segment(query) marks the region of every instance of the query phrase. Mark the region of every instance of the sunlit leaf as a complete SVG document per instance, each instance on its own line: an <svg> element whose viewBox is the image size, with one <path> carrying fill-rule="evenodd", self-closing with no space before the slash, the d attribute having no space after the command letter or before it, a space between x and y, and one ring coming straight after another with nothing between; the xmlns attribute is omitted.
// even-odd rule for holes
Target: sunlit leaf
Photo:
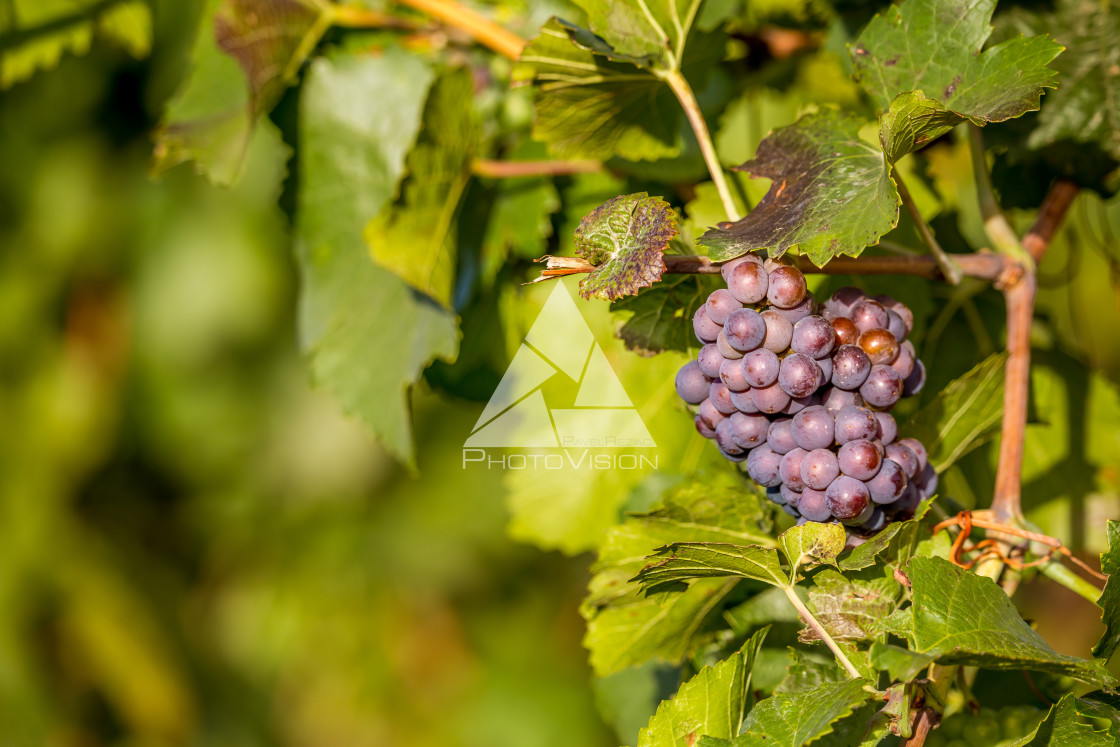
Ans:
<svg viewBox="0 0 1120 747"><path fill-rule="evenodd" d="M584 217L575 233L575 248L578 255L596 265L596 269L580 282L581 295L588 299L594 297L610 300L637 293L639 289L656 283L666 269L663 254L669 242L677 233L676 217L671 207L660 198L639 193L612 198Z"/></svg>

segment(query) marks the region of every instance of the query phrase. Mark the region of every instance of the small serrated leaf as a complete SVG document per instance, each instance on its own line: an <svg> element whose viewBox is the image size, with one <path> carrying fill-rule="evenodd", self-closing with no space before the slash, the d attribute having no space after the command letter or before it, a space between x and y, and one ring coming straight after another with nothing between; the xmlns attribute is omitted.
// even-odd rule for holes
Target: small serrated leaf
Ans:
<svg viewBox="0 0 1120 747"><path fill-rule="evenodd" d="M575 232L575 252L598 267L579 283L581 295L588 299L593 297L610 300L637 293L640 288L648 287L659 280L666 268L663 255L671 239L677 235L676 215L666 201L643 192L610 199L585 216Z"/></svg>
<svg viewBox="0 0 1120 747"><path fill-rule="evenodd" d="M844 549L847 537L846 531L842 525L834 523L805 522L807 523L789 528L779 536L778 541L781 550L790 566L790 577L796 580L796 573L806 562L816 562L835 565L835 559Z"/></svg>
<svg viewBox="0 0 1120 747"><path fill-rule="evenodd" d="M748 715L743 725L743 733L732 741L733 747L801 747L832 733L838 722L853 713L872 696L864 687L870 683L863 680L851 680L843 683L830 683L814 689L787 693L777 693L757 704Z"/></svg>
<svg viewBox="0 0 1120 747"><path fill-rule="evenodd" d="M926 97L922 91L909 91L899 95L891 102L889 110L880 116L879 139L889 162L893 163L902 157L919 149L950 130L966 118L962 115L948 109L937 101Z"/></svg>
<svg viewBox="0 0 1120 747"><path fill-rule="evenodd" d="M869 658L872 666L879 670L886 671L892 681L910 682L929 666L933 661L935 657L927 654L916 653L901 647L876 641L871 646L869 650Z"/></svg>
<svg viewBox="0 0 1120 747"><path fill-rule="evenodd" d="M1106 660L1110 659L1120 644L1120 521L1108 520L1106 526L1108 550L1100 555L1102 572L1109 576L1097 604L1102 608L1102 619L1107 629L1092 650L1093 656Z"/></svg>
<svg viewBox="0 0 1120 747"><path fill-rule="evenodd" d="M781 567L777 551L773 548L754 545L748 546L714 543L674 543L661 548L649 559L653 560L632 579L650 593L671 589L684 589L684 581L698 578L721 577L739 577L757 580L771 585L785 587L789 581Z"/></svg>

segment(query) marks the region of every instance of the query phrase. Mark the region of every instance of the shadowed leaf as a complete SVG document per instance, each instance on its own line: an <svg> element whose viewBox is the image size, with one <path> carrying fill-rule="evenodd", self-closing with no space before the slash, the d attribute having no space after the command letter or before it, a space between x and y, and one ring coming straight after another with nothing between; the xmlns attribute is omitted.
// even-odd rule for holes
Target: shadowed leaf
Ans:
<svg viewBox="0 0 1120 747"><path fill-rule="evenodd" d="M617 336L623 340L628 348L640 354L654 354L669 350L687 352L699 345L693 331L692 318L697 308L706 302L708 295L717 288L720 281L718 276L694 275L679 275L666 278L633 296L621 298L612 303L611 312L630 313L629 317L617 331Z"/></svg>

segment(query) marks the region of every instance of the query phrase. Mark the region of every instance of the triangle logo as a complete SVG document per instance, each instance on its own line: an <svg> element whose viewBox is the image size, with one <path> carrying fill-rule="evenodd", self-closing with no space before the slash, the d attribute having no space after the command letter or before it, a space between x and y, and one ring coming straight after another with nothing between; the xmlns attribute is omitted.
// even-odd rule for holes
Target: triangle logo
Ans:
<svg viewBox="0 0 1120 747"><path fill-rule="evenodd" d="M558 281L463 447L492 448L652 448L656 444L565 286ZM564 377L579 385L571 407L549 407L543 387L557 377Z"/></svg>

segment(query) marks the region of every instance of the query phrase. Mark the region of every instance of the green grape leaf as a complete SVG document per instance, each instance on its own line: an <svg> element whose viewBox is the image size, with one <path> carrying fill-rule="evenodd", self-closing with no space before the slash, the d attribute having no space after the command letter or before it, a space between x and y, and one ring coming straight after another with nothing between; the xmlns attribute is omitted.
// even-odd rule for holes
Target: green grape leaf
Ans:
<svg viewBox="0 0 1120 747"><path fill-rule="evenodd" d="M584 217L574 234L576 254L597 266L595 270L580 282L580 292L585 299L596 298L611 300L637 293L640 288L651 286L659 280L666 268L663 255L671 239L677 235L677 225L675 213L665 200L642 193L613 197Z"/></svg>
<svg viewBox="0 0 1120 747"><path fill-rule="evenodd" d="M746 546L717 543L674 543L658 549L651 558L653 562L642 569L632 580L641 585L649 593L670 589L683 589L685 580L715 577L739 577L752 579L784 588L790 581L782 569L776 549L754 545Z"/></svg>
<svg viewBox="0 0 1120 747"><path fill-rule="evenodd" d="M297 254L303 284L299 322L301 342L308 355L313 379L337 397L345 410L360 417L393 454L410 465L414 460L407 392L433 358L454 358L458 346L456 317L412 290L402 280L372 263L361 235L366 224L391 199L420 125L423 104L433 76L428 64L402 51L390 50L380 56L348 56L314 61L303 89L299 127L301 148Z"/></svg>
<svg viewBox="0 0 1120 747"><path fill-rule="evenodd" d="M255 123L275 106L286 89L295 81L304 62L332 21L323 4L312 0L210 0L193 50L191 71L168 105L156 135L153 169L157 174L187 161L195 161L197 168L216 184L231 185L240 177Z"/></svg>
<svg viewBox="0 0 1120 747"><path fill-rule="evenodd" d="M910 91L899 95L891 102L889 110L880 116L879 139L889 162L893 163L902 157L917 150L950 130L964 120L963 116L949 110L935 100L927 98L922 91Z"/></svg>
<svg viewBox="0 0 1120 747"><path fill-rule="evenodd" d="M65 54L83 55L88 52L95 37L113 42L138 59L149 55L152 38L152 21L150 4L141 0L8 0L0 5L0 90L4 90L31 77L35 72L54 68Z"/></svg>
<svg viewBox="0 0 1120 747"><path fill-rule="evenodd" d="M901 534L905 537L911 537L913 532L921 525L921 521L928 512L933 500L928 498L919 505L911 519L901 522L892 522L883 529L853 549L838 561L838 565L841 570L859 570L875 564L877 556L888 548L895 537Z"/></svg>
<svg viewBox="0 0 1120 747"><path fill-rule="evenodd" d="M479 133L472 106L473 82L469 69L461 68L438 78L429 95L418 140L406 159L406 176L400 187L400 196L365 227L364 235L374 261L393 272L411 286L449 308L456 257L456 220L459 204L470 177L470 162L476 150Z"/></svg>
<svg viewBox="0 0 1120 747"><path fill-rule="evenodd" d="M660 70L672 70L681 68L685 46L701 4L701 0L641 0L635 3L621 3L610 0L574 0L587 12L589 28L619 54L634 59L643 61L643 65Z"/></svg>
<svg viewBox="0 0 1120 747"><path fill-rule="evenodd" d="M1005 351L990 356L963 375L953 381L932 400L914 415L906 426L907 434L919 439L926 445L930 462L938 472L943 472L970 451L986 442L998 432L1002 420L1003 408L1004 372L1007 356Z"/></svg>
<svg viewBox="0 0 1120 747"><path fill-rule="evenodd" d="M769 629L763 629L747 640L742 649L716 665L706 667L682 685L674 698L662 702L646 728L641 729L638 740L638 747L672 747L693 744L701 735L727 739L738 734L749 699L751 676L754 662Z"/></svg>
<svg viewBox="0 0 1120 747"><path fill-rule="evenodd" d="M1062 50L1062 46L1044 36L1011 39L982 52L983 45L992 32L990 22L997 0L909 0L873 17L851 50L857 78L881 111L886 112L897 95L915 89L976 123L1000 122L1038 109L1043 88L1055 88L1057 71L1047 66Z"/></svg>
<svg viewBox="0 0 1120 747"><path fill-rule="evenodd" d="M807 522L803 525L790 527L778 537L778 544L790 566L790 578L796 581L797 572L806 562L816 562L835 565L835 559L844 549L847 537L845 529L842 525L831 523Z"/></svg>
<svg viewBox="0 0 1120 747"><path fill-rule="evenodd" d="M1038 634L1026 624L1004 592L990 579L976 575L940 558L914 557L907 564L907 572L912 584L912 651L933 656L941 663L977 666L992 669L1024 669L1053 672L1108 687L1117 682L1101 662L1057 654Z"/></svg>
<svg viewBox="0 0 1120 747"><path fill-rule="evenodd" d="M813 584L808 593L810 607L819 621L835 640L866 640L874 638L881 633L881 621L894 610L898 583L882 578L871 581L860 579L849 579L830 569L825 569L813 577ZM822 640L812 628L806 627L799 632L799 639L806 643Z"/></svg>
<svg viewBox="0 0 1120 747"><path fill-rule="evenodd" d="M1028 145L1035 149L1045 149L1058 142L1066 139L1081 143L1096 143L1115 160L1120 160L1120 74L1120 46L1112 41L1120 37L1120 8L1113 2L1085 2L1081 0L1057 0L1056 12L1042 16L1038 25L1066 47L1066 51L1056 60L1054 67L1059 71L1061 83L1057 91L1048 95L1051 100L1039 114L1037 125L1029 136Z"/></svg>
<svg viewBox="0 0 1120 747"><path fill-rule="evenodd" d="M756 158L737 168L756 177L771 178L771 188L751 213L729 226L712 229L699 238L699 243L708 248L712 261L725 261L753 250L766 250L772 258L794 249L819 266L841 254L856 256L897 225L900 200L882 150L858 137L863 121L854 115L832 110L824 110L805 116L789 126L774 131L760 144Z"/></svg>
<svg viewBox="0 0 1120 747"><path fill-rule="evenodd" d="M910 682L925 670L933 661L935 657L927 654L920 654L898 646L874 641L869 650L869 658L873 668L886 672L892 681Z"/></svg>
<svg viewBox="0 0 1120 747"><path fill-rule="evenodd" d="M1098 603L1102 610L1102 619L1107 629L1092 650L1093 656L1106 660L1110 659L1120 644L1120 521L1108 520L1106 526L1108 550L1101 554L1101 571L1109 576Z"/></svg>
<svg viewBox="0 0 1120 747"><path fill-rule="evenodd" d="M841 721L855 712L872 697L865 688L869 683L863 680L850 680L846 682L824 684L816 689L777 693L755 705L745 720L742 734L732 740L733 747L799 747L810 743L823 746L832 743L824 737L831 735ZM865 724L861 724L858 732L862 734ZM835 744L853 744L852 740Z"/></svg>
<svg viewBox="0 0 1120 747"><path fill-rule="evenodd" d="M789 647L788 652L790 662L786 668L786 675L776 687L773 692L790 693L815 689L827 684L848 682L850 678L837 662L831 653L823 655L816 651Z"/></svg>
<svg viewBox="0 0 1120 747"><path fill-rule="evenodd" d="M1120 728L1117 724L1120 714L1112 707L1099 702L1078 698L1068 693L1052 706L1048 714L1030 735L1011 743L1012 747L1113 747L1120 738ZM1099 730L1079 717L1110 719L1114 722L1108 730Z"/></svg>
<svg viewBox="0 0 1120 747"><path fill-rule="evenodd" d="M635 295L621 298L612 303L611 311L629 315L617 331L617 335L625 343L627 348L640 354L655 354L670 350L688 352L698 345L692 326L692 318L697 308L705 303L709 294L719 286L718 276L682 275L666 277L651 287L643 289Z"/></svg>

